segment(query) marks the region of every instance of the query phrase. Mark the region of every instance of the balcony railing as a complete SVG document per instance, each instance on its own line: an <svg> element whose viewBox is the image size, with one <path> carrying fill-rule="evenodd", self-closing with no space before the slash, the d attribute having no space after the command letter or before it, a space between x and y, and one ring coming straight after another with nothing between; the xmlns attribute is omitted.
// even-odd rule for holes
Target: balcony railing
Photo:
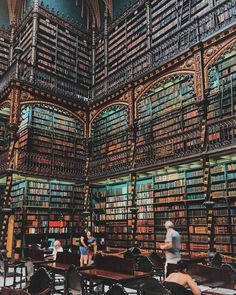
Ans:
<svg viewBox="0 0 236 295"><path fill-rule="evenodd" d="M135 159L136 167L143 167L148 165L157 164L161 164L167 162L171 160L182 158L202 152L201 151L201 135L200 128L194 129L196 130L186 132L182 132L172 136L167 137L164 139L156 139L154 142L137 146Z"/></svg>
<svg viewBox="0 0 236 295"><path fill-rule="evenodd" d="M15 150L15 156L17 160L15 164L14 170L16 170L19 172L30 172L33 174L55 177L69 178L78 179L84 179L85 175L85 159L70 159L59 157L54 156L46 154L29 152L24 150Z"/></svg>
<svg viewBox="0 0 236 295"><path fill-rule="evenodd" d="M225 28L234 24L236 24L236 0L227 0L216 6L209 12L187 24L178 31L173 32L173 35L168 37L155 45L155 47L148 52L138 57L138 58L127 64L121 69L118 70L100 83L96 84L90 91L90 101L94 101L120 88L124 87L124 85L154 69L161 66L175 57L182 54L195 44L208 38Z"/></svg>
<svg viewBox="0 0 236 295"><path fill-rule="evenodd" d="M130 168L130 151L128 150L129 151L120 152L112 155L106 156L98 160L91 160L89 164L89 176L91 177L106 176L111 175L114 173L116 173L124 171L128 171Z"/></svg>
<svg viewBox="0 0 236 295"><path fill-rule="evenodd" d="M236 142L236 116L229 118L218 121L220 122L214 123L210 123L208 126L208 133L209 149L210 151L217 150L221 149L226 147L235 146Z"/></svg>
<svg viewBox="0 0 236 295"><path fill-rule="evenodd" d="M113 92L154 69L161 66L175 57L182 54L195 44L208 38L227 27L236 24L236 0L225 0L224 2L216 6L210 11L200 17L195 19L178 30L173 32L173 34L155 45L151 50L133 60L117 71L101 82L92 87L89 91L83 89L75 82L62 78L55 74L47 72L24 62L20 60L19 67L16 62L10 67L0 81L0 92L6 87L12 79L18 79L60 95L86 102L90 101L92 102L105 96Z"/></svg>
<svg viewBox="0 0 236 295"><path fill-rule="evenodd" d="M78 84L65 79L60 77L55 74L44 71L36 67L26 63L20 60L19 64L16 62L11 65L6 72L0 81L0 92L4 90L9 84L12 80L16 80L23 81L34 86L39 87L43 90L47 90L55 94L60 95L77 100L84 101L82 102L87 102L88 98L88 94L86 92L82 91Z"/></svg>

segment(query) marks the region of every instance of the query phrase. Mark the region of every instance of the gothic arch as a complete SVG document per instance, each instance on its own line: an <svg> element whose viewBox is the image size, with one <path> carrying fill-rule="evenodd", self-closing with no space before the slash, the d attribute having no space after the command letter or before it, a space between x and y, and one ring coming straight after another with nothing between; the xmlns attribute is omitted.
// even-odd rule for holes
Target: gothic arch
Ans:
<svg viewBox="0 0 236 295"><path fill-rule="evenodd" d="M179 71L179 70L167 74L148 84L139 94L135 100L135 119L137 119L137 107L138 103L143 96L151 90L151 88L155 86L159 83L160 83L165 80L170 79L175 77L180 76L188 75L193 77L193 79L195 78L194 76L195 72L191 70L192 71L183 70L185 71ZM195 80L194 83L195 85Z"/></svg>
<svg viewBox="0 0 236 295"><path fill-rule="evenodd" d="M96 113L95 114L96 110L92 111L91 114L89 125L89 136L91 136L92 126L93 123L95 119L99 117L99 115L103 113L103 112L109 108L111 108L117 106L122 106L122 105L127 107L128 112L129 114L129 104L125 102L116 102L112 103L106 106L101 109Z"/></svg>
<svg viewBox="0 0 236 295"><path fill-rule="evenodd" d="M223 56L228 52L234 49L236 50L236 38L233 39L228 42L222 47L217 51L215 53L215 51L217 48L214 50L214 47L212 49L212 55L209 59L205 65L204 71L205 77L205 82L206 88L208 88L209 82L209 78L208 73L210 68L214 63L215 62L222 56Z"/></svg>

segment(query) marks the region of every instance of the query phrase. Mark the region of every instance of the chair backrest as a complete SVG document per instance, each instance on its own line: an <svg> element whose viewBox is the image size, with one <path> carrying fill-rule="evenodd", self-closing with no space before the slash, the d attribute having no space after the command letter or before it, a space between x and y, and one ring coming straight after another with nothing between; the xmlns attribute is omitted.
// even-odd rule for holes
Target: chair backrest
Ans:
<svg viewBox="0 0 236 295"><path fill-rule="evenodd" d="M222 264L222 258L220 254L216 252L213 256L211 260L211 266L213 267L220 268Z"/></svg>
<svg viewBox="0 0 236 295"><path fill-rule="evenodd" d="M228 272L230 276L231 280L231 284L233 285L236 285L236 269L231 266L233 265L227 264L223 264L221 267L222 270Z"/></svg>
<svg viewBox="0 0 236 295"><path fill-rule="evenodd" d="M69 269L68 268L67 277L67 285L68 289L72 289L78 291L78 293L82 292L82 277L80 273L77 270L75 265L71 265Z"/></svg>
<svg viewBox="0 0 236 295"><path fill-rule="evenodd" d="M154 265L153 264L149 258L145 256L144 256L140 258L137 265L137 270L140 271L150 273L153 269Z"/></svg>
<svg viewBox="0 0 236 295"><path fill-rule="evenodd" d="M164 262L162 258L154 251L150 254L149 259L151 260L155 267L162 268L164 268Z"/></svg>
<svg viewBox="0 0 236 295"><path fill-rule="evenodd" d="M33 247L29 247L28 252L29 259L30 258L34 260L43 261L44 259L44 250Z"/></svg>
<svg viewBox="0 0 236 295"><path fill-rule="evenodd" d="M141 250L137 247L134 247L129 249L134 255L138 255L141 254Z"/></svg>
<svg viewBox="0 0 236 295"><path fill-rule="evenodd" d="M8 287L2 287L1 295L30 295L29 293L24 290L20 289L11 289Z"/></svg>
<svg viewBox="0 0 236 295"><path fill-rule="evenodd" d="M52 278L46 270L45 268L39 268L37 272L30 278L30 283L28 288L28 292L31 293L40 293L48 289L51 289L52 287L53 282Z"/></svg>
<svg viewBox="0 0 236 295"><path fill-rule="evenodd" d="M169 295L171 294L169 290L165 289L164 287L157 279L153 278L147 278L144 282L143 286L141 288L141 294L144 295Z"/></svg>
<svg viewBox="0 0 236 295"><path fill-rule="evenodd" d="M65 250L62 252L58 252L56 258L56 262L67 264L73 264L77 266L80 266L80 258L78 254L74 253L73 253Z"/></svg>
<svg viewBox="0 0 236 295"><path fill-rule="evenodd" d="M192 294L192 292L186 289L184 286L174 282L167 282L169 281L163 283L163 284L166 289L170 291L171 295L187 295Z"/></svg>
<svg viewBox="0 0 236 295"><path fill-rule="evenodd" d="M121 285L117 283L113 285L112 285L110 289L104 294L106 295L127 295L127 293L122 285Z"/></svg>
<svg viewBox="0 0 236 295"><path fill-rule="evenodd" d="M127 259L134 259L135 257L135 256L131 250L127 250L124 254L124 258Z"/></svg>

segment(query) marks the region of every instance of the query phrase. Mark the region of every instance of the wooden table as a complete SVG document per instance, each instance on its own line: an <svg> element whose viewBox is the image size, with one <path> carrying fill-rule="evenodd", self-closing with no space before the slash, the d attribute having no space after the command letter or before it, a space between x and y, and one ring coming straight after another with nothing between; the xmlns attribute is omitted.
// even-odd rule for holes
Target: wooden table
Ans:
<svg viewBox="0 0 236 295"><path fill-rule="evenodd" d="M92 286L92 281L95 280L101 280L103 285L110 285L114 283L127 284L127 283L136 282L137 280L137 284L140 284L140 280L143 279L147 278L151 275L148 273L140 272L136 271L135 270L133 274L127 274L118 272L114 272L106 270L101 269L93 268L94 269L80 270L79 271L83 277L83 280L87 280L89 281L91 286Z"/></svg>
<svg viewBox="0 0 236 295"><path fill-rule="evenodd" d="M225 288L213 288L211 291L210 289L203 292L202 291L202 295L223 295L232 294L236 294L236 291L236 290L229 289ZM229 293L226 291L228 291L232 291ZM231 292L233 291L235 291L235 292Z"/></svg>

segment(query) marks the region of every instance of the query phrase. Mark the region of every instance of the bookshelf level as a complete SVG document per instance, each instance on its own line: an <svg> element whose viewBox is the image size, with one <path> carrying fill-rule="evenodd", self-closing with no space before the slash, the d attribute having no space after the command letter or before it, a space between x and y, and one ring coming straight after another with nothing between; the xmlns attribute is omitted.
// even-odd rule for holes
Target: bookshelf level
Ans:
<svg viewBox="0 0 236 295"><path fill-rule="evenodd" d="M200 144L199 115L195 100L193 76L189 75L175 75L158 82L150 88L150 90L137 101L136 110L137 108L137 135L136 142L137 150L136 154L137 162L137 166L143 165L143 163L148 162L150 156L154 158L169 156L170 157L178 157L178 154L185 153L194 153L200 149ZM150 143L153 155L150 155L150 149L145 149L145 146L150 146ZM192 136L185 136L188 132Z"/></svg>
<svg viewBox="0 0 236 295"><path fill-rule="evenodd" d="M204 202L206 197L203 185L203 170L201 161L189 163L148 172L149 176L145 176L141 173L137 175L137 180L135 189L136 195L136 205L138 209L137 220L137 240L142 248L149 249L159 249L159 243L164 241L166 232L163 224L169 219L175 224L175 228L181 235L181 248L182 252L190 253L197 252L208 252L208 233L207 212ZM98 188L94 188L92 193L93 223L95 233L102 232L101 236L106 238L106 246L114 248L128 248L126 239L132 240L130 229L131 221L131 216L128 209L131 204L131 199L129 196L129 187L128 182L119 184L118 179L112 183L112 178L108 185L102 185ZM210 164L211 194L212 198L215 202L214 213L214 224L215 246L217 251L221 253L235 253L236 247L236 232L234 224L236 219L236 173L236 163L235 156L231 156L232 160L227 160L223 157L218 159L210 158Z"/></svg>
<svg viewBox="0 0 236 295"><path fill-rule="evenodd" d="M130 142L127 131L128 127L128 110L127 106L123 105L115 105L108 108L96 117L92 123L91 130L91 155L90 172L91 174L96 173L96 169L109 170L117 166L117 170L121 168L127 164L127 160L128 156L127 151L129 148ZM115 159L115 155L119 155L116 161ZM101 164L101 159L105 159L103 160Z"/></svg>
<svg viewBox="0 0 236 295"><path fill-rule="evenodd" d="M154 223L154 191L153 178L148 178L146 179L138 180L136 184L136 204L138 209L137 224L137 239L139 242L141 247L145 248L149 248L151 249L155 248Z"/></svg>
<svg viewBox="0 0 236 295"><path fill-rule="evenodd" d="M0 29L0 77L2 76L7 69L9 65L9 61L10 43L10 32L3 29Z"/></svg>
<svg viewBox="0 0 236 295"><path fill-rule="evenodd" d="M126 181L126 182L114 184L108 184L99 188L93 188L92 193L93 222L93 229L98 239L105 238L106 246L110 248L117 248L124 249L129 247L132 239L131 234L131 224L132 226L131 212L128 210L131 206L130 182Z"/></svg>
<svg viewBox="0 0 236 295"><path fill-rule="evenodd" d="M9 140L8 125L8 120L10 119L4 116L3 118L1 115L0 120L0 152L3 152L7 150L9 145Z"/></svg>
<svg viewBox="0 0 236 295"><path fill-rule="evenodd" d="M78 233L79 221L79 213L84 209L84 187L78 184L52 180L34 179L24 179L14 181L11 192L12 198L12 206L15 213L15 219L14 228L16 244L19 238L23 239L20 244L28 245L32 239L39 240L46 237L49 238L55 237L61 240L65 246L71 246L70 242L74 234Z"/></svg>
<svg viewBox="0 0 236 295"><path fill-rule="evenodd" d="M26 163L26 153L34 155L35 154L42 156L38 158L34 157L34 165L40 165L43 160L46 165L48 165L48 169L58 162L58 165L63 162L66 166L66 161L70 161L74 163L80 163L82 166L85 165L86 149L86 142L84 138L84 123L75 117L64 111L51 106L41 105L29 105L21 108L21 120L18 132L19 139L18 140L18 146L20 153L18 161L18 166L20 167ZM69 175L74 173L75 166L71 165L64 173Z"/></svg>
<svg viewBox="0 0 236 295"><path fill-rule="evenodd" d="M150 48L154 48L158 45L160 41L165 40L169 37L174 35L179 29L191 23L193 19L201 16L212 8L207 1L202 0L177 2L173 0L170 1L166 0L155 0L146 3L142 2L138 7L134 5L121 18L113 23L111 22L108 27L108 77L132 62L133 60L142 59L142 57ZM105 66L104 61L104 41L103 36L99 35L96 42L96 83L101 82L104 78L104 70ZM148 58L144 57L140 68L144 67L151 62ZM214 5L222 3L222 0L217 0ZM149 40L151 37L151 43Z"/></svg>

